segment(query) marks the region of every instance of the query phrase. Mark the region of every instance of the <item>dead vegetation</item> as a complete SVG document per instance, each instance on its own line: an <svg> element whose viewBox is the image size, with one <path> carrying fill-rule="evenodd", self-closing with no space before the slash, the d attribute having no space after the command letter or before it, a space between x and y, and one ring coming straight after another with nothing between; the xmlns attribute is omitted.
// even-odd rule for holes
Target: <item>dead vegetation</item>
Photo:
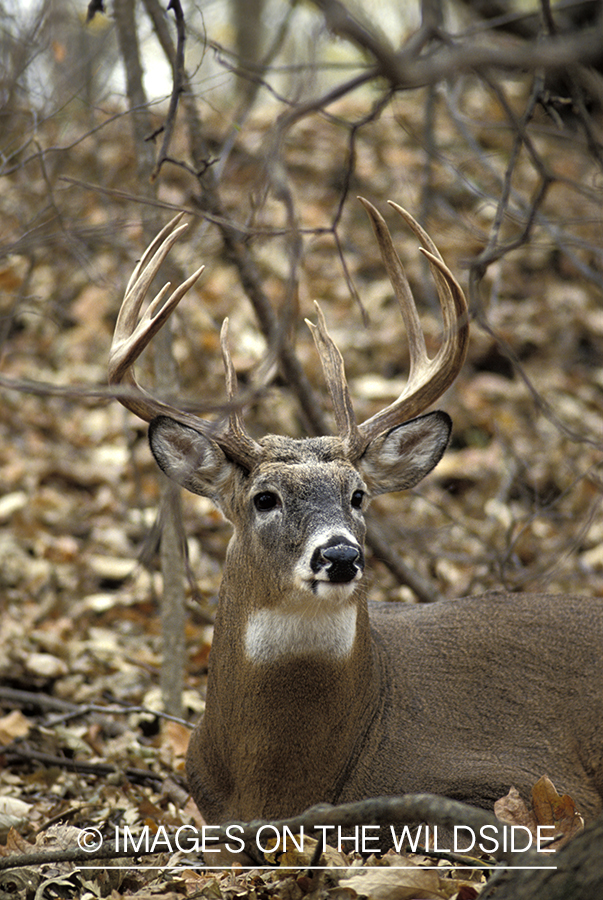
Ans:
<svg viewBox="0 0 603 900"><path fill-rule="evenodd" d="M467 292L474 318L468 362L441 405L454 419L453 444L434 474L416 491L375 501L372 517L391 556L370 561L373 595L387 601L416 602L416 592L400 580L399 560L430 596L453 597L497 587L603 595L603 519L600 512L603 382L600 117L580 110L560 119L537 100L537 73L500 79L467 69L450 82L395 92L378 80L327 103L309 79L306 95L284 102L267 90L271 71L262 72L255 104L237 122L235 102L203 90L202 65L185 91L169 148L151 193L125 98L105 95L92 104L78 95L42 114L32 104L14 102L5 109L1 163L0 354L0 741L0 802L11 832L9 851L42 845L51 823L98 827L188 824L196 819L181 782L188 726L157 716L162 648L158 612L163 580L158 561L160 487L142 426L112 401L105 385L108 348L121 293L149 232L156 232L177 209L186 209L191 226L164 277L175 280L204 262L207 270L174 319L173 341L180 395L202 412L225 399L218 336L223 317L229 316L232 354L241 382L254 395L245 417L251 433L307 434L313 419L295 379L283 364L283 347L302 364L320 417L330 414L315 352L304 321L318 298L342 353L361 419L400 392L408 359L403 327L357 194L369 197L383 212L390 197L420 216ZM203 497L182 497L186 542L185 719L200 714L212 621L229 528ZM68 890L114 895L323 896L314 882L286 882L271 874L181 876L170 884L146 873L86 875L82 869ZM438 346L439 328L428 275L413 236L389 215L387 219L421 305L430 351ZM267 300L277 329L256 320L260 296ZM159 103L147 113L153 129L165 123L168 107ZM427 896L453 896L460 886L426 886ZM341 884L334 897L355 897L356 886ZM149 360L140 380L151 385L157 377ZM147 145L155 153L162 135Z"/></svg>

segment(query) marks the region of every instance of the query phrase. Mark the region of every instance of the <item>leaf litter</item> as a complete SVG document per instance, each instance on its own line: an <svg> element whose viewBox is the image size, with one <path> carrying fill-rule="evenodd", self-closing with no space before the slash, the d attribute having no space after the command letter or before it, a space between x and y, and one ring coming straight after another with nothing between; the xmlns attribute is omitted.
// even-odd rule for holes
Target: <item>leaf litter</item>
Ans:
<svg viewBox="0 0 603 900"><path fill-rule="evenodd" d="M0 689L0 758L0 856L75 845L83 829L89 828L200 825L199 817L183 786L188 726L160 718L157 687L161 654L158 606L162 582L156 563L142 564L160 493L142 427L114 404L6 391L0 414ZM480 591L504 582L509 588L587 591L603 597L603 524L599 513L603 327L599 293L591 283L580 282L566 257L555 267L552 250L536 241L490 269L486 281L502 285L488 316L497 334L509 342L532 384L564 420L560 429L517 376L490 333L475 326L466 370L442 403L456 422L454 443L427 485L406 497L383 497L375 505L411 563L450 596ZM95 221L101 246L97 255L89 249L85 268L65 263L51 247L38 247L35 271L28 277L25 255L9 257L0 273L5 315L12 315L10 339L3 342L2 373L14 379L35 379L53 385L102 385L117 299L138 251L129 209L103 196L73 196L72 221ZM271 871L148 871L139 866L88 868L83 864L1 873L0 889L28 894L71 896L253 898L441 898L477 896L484 875L424 869L415 858L390 854L366 861L344 854L324 873L308 873L309 859L284 859ZM344 355L352 389L364 418L403 380L407 358L401 327L393 317L390 289L374 259L366 222L353 209L340 227L349 237L346 253L371 321L370 333L362 331L329 235L310 237L299 289L303 308L319 295ZM223 396L217 337L218 321L230 314L237 370L250 372L263 346L231 271L211 245L207 252L209 272L176 321L175 346L186 396ZM229 528L202 498L186 497L184 505L189 554L197 580L186 633L189 662L185 703L192 718L201 713L213 616ZM376 121L358 143L357 186L379 204L389 196L413 208L413 185L420 180L424 159L421 147L401 141L400 121L416 129L420 104ZM325 119L302 124L305 141L288 146L288 161L306 230L321 229L332 219L334 192L324 188L323 149L333 177L347 146ZM429 226L452 270L461 272L463 259L480 248L492 212L469 196L459 197L441 170L438 191L465 206L460 221L441 220ZM580 824L570 801L536 787L532 810L516 797L499 802L498 811L517 824L553 824L568 835ZM266 403L250 414L257 429L293 432L300 426L288 397L272 390ZM548 203L558 218L582 220L581 238L595 242L597 225L561 186ZM257 249L267 284L277 292L288 270L283 248L269 242ZM124 182L132 175L121 157L121 133L109 125L99 133L105 165L119 165ZM373 561L374 594L385 600L410 599L381 563ZM234 162L224 183L227 202L235 210L242 189L247 196L246 169ZM414 241L396 231L395 238L413 280L421 278ZM298 350L316 388L324 394L308 338L300 336ZM591 177L588 160L567 155L555 161L577 179ZM13 195L33 204L18 168L7 181ZM438 320L424 309L428 346L438 346ZM70 153L70 174L86 176L87 155ZM252 141L269 126L261 116L239 139ZM5 210L8 229L16 239L24 227L12 210ZM193 242L176 249L188 270L195 254ZM276 225L267 206L258 225ZM108 239L110 222L121 237L118 247ZM11 303L23 288L26 295L13 314ZM161 854L154 862L165 867L175 859ZM220 131L219 117L210 117L206 127ZM585 439L568 438L567 430L577 430Z"/></svg>

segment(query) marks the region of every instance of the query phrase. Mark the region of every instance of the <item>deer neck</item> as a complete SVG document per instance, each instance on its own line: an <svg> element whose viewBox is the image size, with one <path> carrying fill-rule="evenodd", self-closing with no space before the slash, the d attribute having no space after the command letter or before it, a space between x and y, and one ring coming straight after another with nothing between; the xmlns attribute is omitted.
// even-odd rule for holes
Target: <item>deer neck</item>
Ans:
<svg viewBox="0 0 603 900"><path fill-rule="evenodd" d="M278 814L292 813L321 800L337 801L338 783L355 757L356 746L366 733L379 691L365 599L359 591L346 602L326 612L305 606L302 597L296 597L286 611L263 605L250 606L238 600L230 578L223 583L212 648L204 725L217 752L221 753L235 787L229 814L238 818L276 815L271 806L272 797L278 805ZM245 785L244 801L237 800L236 784Z"/></svg>

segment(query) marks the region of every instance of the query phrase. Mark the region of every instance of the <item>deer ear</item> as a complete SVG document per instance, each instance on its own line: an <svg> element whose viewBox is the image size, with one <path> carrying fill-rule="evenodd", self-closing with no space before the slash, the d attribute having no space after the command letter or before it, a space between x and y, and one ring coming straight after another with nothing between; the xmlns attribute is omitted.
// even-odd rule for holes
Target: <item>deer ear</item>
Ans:
<svg viewBox="0 0 603 900"><path fill-rule="evenodd" d="M226 487L234 475L237 464L230 461L216 443L201 433L168 417L160 416L152 421L149 428L149 441L152 453L159 466L168 477L189 491L209 498L222 508L222 500Z"/></svg>
<svg viewBox="0 0 603 900"><path fill-rule="evenodd" d="M452 425L451 417L440 411L436 411L404 423L371 441L359 462L360 470L372 496L412 488L427 475L439 462L448 444Z"/></svg>

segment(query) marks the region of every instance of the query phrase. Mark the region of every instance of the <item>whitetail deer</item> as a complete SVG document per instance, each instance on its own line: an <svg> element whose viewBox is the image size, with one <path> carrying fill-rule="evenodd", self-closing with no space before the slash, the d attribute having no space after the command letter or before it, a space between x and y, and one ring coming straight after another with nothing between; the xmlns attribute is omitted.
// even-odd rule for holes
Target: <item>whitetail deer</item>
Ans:
<svg viewBox="0 0 603 900"><path fill-rule="evenodd" d="M438 463L448 443L451 421L444 412L422 414L454 380L464 360L468 336L468 313L463 293L429 237L407 212L392 204L423 243L441 303L444 326L443 344L433 360L429 360L410 289L383 217L363 199L405 320L412 352L408 385L395 402L360 425L356 423L340 353L328 334L320 308L313 332L332 400L339 435L298 439L269 435L257 441L247 433L235 402L227 421L214 424L163 404L137 387L132 364L201 272L197 271L164 302L167 284L139 321L141 305L153 277L183 228L175 218L155 239L133 272L117 324L110 362L110 382L131 386L120 401L150 424L150 445L161 470L187 490L211 498L235 527L225 562L210 665L205 716L193 733L187 760L188 785L207 823L291 816L318 802L343 802L381 795L432 792L488 808L513 785L528 797L533 783L545 773L572 796L585 817L591 817L603 807L603 606L600 599L498 593L429 605L368 603L363 588L365 510L372 496L413 487ZM237 380L228 351L225 322L222 347L229 398L234 401Z"/></svg>

